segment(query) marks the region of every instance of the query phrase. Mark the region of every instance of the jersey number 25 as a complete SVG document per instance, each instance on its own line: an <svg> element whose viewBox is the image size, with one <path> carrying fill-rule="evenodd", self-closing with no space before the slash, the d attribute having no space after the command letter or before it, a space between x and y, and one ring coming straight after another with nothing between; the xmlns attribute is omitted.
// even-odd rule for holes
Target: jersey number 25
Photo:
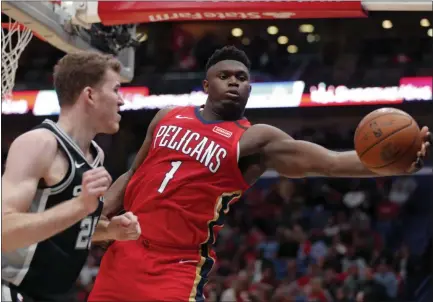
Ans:
<svg viewBox="0 0 433 302"><path fill-rule="evenodd" d="M85 218L81 221L80 226L81 229L77 237L76 243L75 245L75 249L80 250L90 249L91 243L91 239L94 232L97 224L98 222L98 217L92 217L90 216Z"/></svg>

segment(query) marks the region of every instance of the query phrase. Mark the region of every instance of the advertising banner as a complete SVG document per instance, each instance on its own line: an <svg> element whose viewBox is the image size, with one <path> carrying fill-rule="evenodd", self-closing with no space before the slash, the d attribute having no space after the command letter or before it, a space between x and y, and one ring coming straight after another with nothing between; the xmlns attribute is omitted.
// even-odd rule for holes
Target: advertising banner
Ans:
<svg viewBox="0 0 433 302"><path fill-rule="evenodd" d="M204 0L200 1L97 1L97 16L104 25L111 25L129 23L192 21L244 20L273 19L306 18L342 18L367 17L360 1L308 1L270 0L261 1L259 0L241 0L237 1L229 0Z"/></svg>
<svg viewBox="0 0 433 302"><path fill-rule="evenodd" d="M327 86L324 82L314 86L310 87L309 92L303 95L300 107L323 106L338 106L361 105L377 105L398 104L409 101L432 101L432 80L428 81L427 78L402 78L399 86L381 87L365 87L351 88L344 86Z"/></svg>
<svg viewBox="0 0 433 302"><path fill-rule="evenodd" d="M432 78L427 77L419 78L402 78L399 86L383 87L359 87L351 88L344 86L327 86L324 82L310 88L306 91L304 81L284 82L258 83L252 83L252 90L247 107L249 109L289 108L306 107L348 106L359 105L382 105L399 104L406 102L432 101ZM119 90L126 104L121 107L121 111L148 109L158 109L170 106L198 106L205 103L207 96L203 91L195 91L190 93L176 94L150 95L148 87L124 87ZM2 101L2 114L25 114L30 112L38 116L59 114L60 108L55 90L43 90L41 91L28 91L14 92L12 99Z"/></svg>

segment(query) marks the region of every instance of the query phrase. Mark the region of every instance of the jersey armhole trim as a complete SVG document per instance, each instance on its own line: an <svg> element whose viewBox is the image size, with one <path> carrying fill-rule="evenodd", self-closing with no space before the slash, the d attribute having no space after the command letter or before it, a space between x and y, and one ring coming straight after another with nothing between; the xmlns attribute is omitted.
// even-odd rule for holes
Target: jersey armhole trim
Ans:
<svg viewBox="0 0 433 302"><path fill-rule="evenodd" d="M62 146L62 150L67 156L69 160L69 165L68 170L66 174L61 181L54 185L50 186L44 186L38 189L50 189L50 193L53 194L58 194L65 190L70 184L72 181L75 175L75 170L76 170L72 156L66 146L60 138L55 132L52 132L54 136L55 136L58 143Z"/></svg>

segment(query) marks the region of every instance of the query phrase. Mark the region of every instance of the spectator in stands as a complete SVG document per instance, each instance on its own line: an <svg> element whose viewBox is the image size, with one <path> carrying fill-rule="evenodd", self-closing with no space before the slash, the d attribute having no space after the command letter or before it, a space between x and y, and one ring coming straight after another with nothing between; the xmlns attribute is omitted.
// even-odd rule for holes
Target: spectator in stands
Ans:
<svg viewBox="0 0 433 302"><path fill-rule="evenodd" d="M372 268L368 267L365 270L364 278L360 284L357 292L355 298L357 301L360 300L360 302L379 301L386 301L388 297L386 293L386 288L380 283L374 279L375 277Z"/></svg>
<svg viewBox="0 0 433 302"><path fill-rule="evenodd" d="M385 287L386 292L388 299L392 300L396 298L398 293L398 280L396 275L391 269L389 265L384 261L383 261L377 266L377 271L374 276L374 280L380 284Z"/></svg>
<svg viewBox="0 0 433 302"><path fill-rule="evenodd" d="M347 276L345 280L344 281L344 288L348 294L349 297L353 298L356 294L359 288L360 288L361 280L359 269L357 263L353 262L352 262L349 267L347 272Z"/></svg>
<svg viewBox="0 0 433 302"><path fill-rule="evenodd" d="M241 271L232 282L232 285L222 293L221 302L249 302L249 297L248 290L251 284L250 281L250 277L246 271Z"/></svg>

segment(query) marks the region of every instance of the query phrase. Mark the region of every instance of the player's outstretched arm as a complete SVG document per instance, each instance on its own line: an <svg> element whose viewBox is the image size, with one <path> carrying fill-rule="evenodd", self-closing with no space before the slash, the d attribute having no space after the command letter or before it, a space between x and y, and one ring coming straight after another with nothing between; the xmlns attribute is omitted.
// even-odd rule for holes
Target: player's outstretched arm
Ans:
<svg viewBox="0 0 433 302"><path fill-rule="evenodd" d="M57 143L55 137L48 131L41 129L26 133L16 139L11 146L7 160L5 172L2 178L2 253L25 247L37 242L42 241L64 230L80 220L96 209L97 205L97 196L107 189L109 184L105 179L107 172L102 169L96 169L83 178L83 191L81 196L64 202L45 211L36 213L28 213L39 182L47 173L57 152ZM95 200L89 198L89 191L88 186L93 184L97 185L92 192ZM104 179L100 180L101 174Z"/></svg>
<svg viewBox="0 0 433 302"><path fill-rule="evenodd" d="M147 130L146 136L143 143L138 152L130 169L120 176L113 184L105 195L104 200L104 205L103 214L109 216L119 211L122 207L123 203L123 199L125 192L126 187L130 179L146 157L150 149L153 137L153 133L156 126L159 122L173 107L169 107L160 110L155 116L151 122Z"/></svg>
<svg viewBox="0 0 433 302"><path fill-rule="evenodd" d="M270 125L256 124L249 128L244 134L241 140L241 157L257 153L261 154L264 160L266 168L274 169L280 174L292 178L301 178L316 175L332 177L366 177L377 176L363 165L359 159L355 151L341 152L337 152L329 150L319 145L305 141L295 140L289 135L281 130Z"/></svg>

